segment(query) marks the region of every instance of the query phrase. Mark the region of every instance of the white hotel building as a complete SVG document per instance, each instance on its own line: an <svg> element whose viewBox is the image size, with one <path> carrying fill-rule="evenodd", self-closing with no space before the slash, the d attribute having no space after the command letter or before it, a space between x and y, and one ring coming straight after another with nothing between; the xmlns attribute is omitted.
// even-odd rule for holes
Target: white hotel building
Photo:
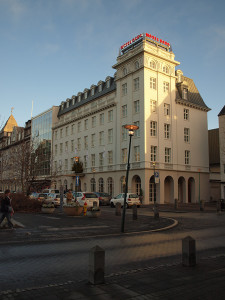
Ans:
<svg viewBox="0 0 225 300"><path fill-rule="evenodd" d="M175 198L184 203L202 200L209 201L209 191L208 132L207 125L207 114L209 110L199 93L192 79L185 77L181 70L174 70L180 63L175 60L175 56L168 45L147 34L143 34L121 50L116 63L113 67L116 71L114 78L108 76L105 81L99 81L96 87L95 84L60 104L57 122L53 126L53 165L55 177L55 184L58 188L62 185L66 188L75 189L75 179L74 174L71 170L75 156L79 156L84 168L84 176L80 178L82 191L101 191L108 192L115 196L124 190L129 140L128 132L123 126L127 124L135 124L139 126L132 139L128 191L139 193L142 189L144 197L143 202L147 204L154 202L154 188L157 203L173 203ZM158 176L154 186L154 169Z"/></svg>

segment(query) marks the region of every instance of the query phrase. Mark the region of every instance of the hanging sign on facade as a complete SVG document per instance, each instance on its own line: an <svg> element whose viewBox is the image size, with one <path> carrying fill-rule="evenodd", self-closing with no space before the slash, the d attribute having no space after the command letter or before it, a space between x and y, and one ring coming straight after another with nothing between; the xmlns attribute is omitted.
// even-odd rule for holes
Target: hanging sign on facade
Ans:
<svg viewBox="0 0 225 300"><path fill-rule="evenodd" d="M154 172L155 183L159 183L159 172L157 171Z"/></svg>

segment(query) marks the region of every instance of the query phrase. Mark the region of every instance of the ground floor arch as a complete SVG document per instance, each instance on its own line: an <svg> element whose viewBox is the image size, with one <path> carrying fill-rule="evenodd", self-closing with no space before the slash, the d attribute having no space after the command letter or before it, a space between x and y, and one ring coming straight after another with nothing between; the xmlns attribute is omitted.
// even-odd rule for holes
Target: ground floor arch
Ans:
<svg viewBox="0 0 225 300"><path fill-rule="evenodd" d="M172 177L171 176L167 176L164 181L164 202L167 203L173 203L174 201L174 181Z"/></svg>
<svg viewBox="0 0 225 300"><path fill-rule="evenodd" d="M184 177L182 175L180 178L179 176L178 183L178 201L181 203L185 203L186 201L186 182Z"/></svg>
<svg viewBox="0 0 225 300"><path fill-rule="evenodd" d="M195 181L193 177L190 177L188 180L188 203L195 203Z"/></svg>

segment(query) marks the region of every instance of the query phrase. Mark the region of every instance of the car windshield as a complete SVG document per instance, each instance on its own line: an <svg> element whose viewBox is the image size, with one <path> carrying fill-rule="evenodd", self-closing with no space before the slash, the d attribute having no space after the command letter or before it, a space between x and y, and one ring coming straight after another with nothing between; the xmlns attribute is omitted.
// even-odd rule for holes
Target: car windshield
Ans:
<svg viewBox="0 0 225 300"><path fill-rule="evenodd" d="M129 198L138 198L138 195L136 194L131 194L130 193Z"/></svg>
<svg viewBox="0 0 225 300"><path fill-rule="evenodd" d="M47 194L39 194L39 197L43 197L46 198L47 196Z"/></svg>
<svg viewBox="0 0 225 300"><path fill-rule="evenodd" d="M99 193L98 192L99 196L106 197L108 197L110 195L106 193Z"/></svg>
<svg viewBox="0 0 225 300"><path fill-rule="evenodd" d="M97 198L96 194L92 193L84 193L86 198Z"/></svg>

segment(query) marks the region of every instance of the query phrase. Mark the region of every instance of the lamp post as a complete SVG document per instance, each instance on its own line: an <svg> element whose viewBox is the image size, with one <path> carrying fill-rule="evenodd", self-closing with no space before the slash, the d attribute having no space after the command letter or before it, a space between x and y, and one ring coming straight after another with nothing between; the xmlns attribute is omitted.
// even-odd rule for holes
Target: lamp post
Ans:
<svg viewBox="0 0 225 300"><path fill-rule="evenodd" d="M77 200L77 177L76 175L75 177L75 203ZM75 156L74 159L75 163L78 163L79 161L79 156ZM75 176L76 174L76 172L75 170Z"/></svg>
<svg viewBox="0 0 225 300"><path fill-rule="evenodd" d="M129 140L128 160L127 165L126 176L125 189L124 200L123 211L121 227L121 232L124 232L125 214L126 208L126 201L128 189L128 180L130 165L129 160L130 162L130 153L131 143L131 139L133 135L135 130L139 129L139 126L135 125L124 125L124 129L125 127L129 132L130 139Z"/></svg>
<svg viewBox="0 0 225 300"><path fill-rule="evenodd" d="M156 203L156 186L155 173L155 162L153 162L154 178L154 206Z"/></svg>

